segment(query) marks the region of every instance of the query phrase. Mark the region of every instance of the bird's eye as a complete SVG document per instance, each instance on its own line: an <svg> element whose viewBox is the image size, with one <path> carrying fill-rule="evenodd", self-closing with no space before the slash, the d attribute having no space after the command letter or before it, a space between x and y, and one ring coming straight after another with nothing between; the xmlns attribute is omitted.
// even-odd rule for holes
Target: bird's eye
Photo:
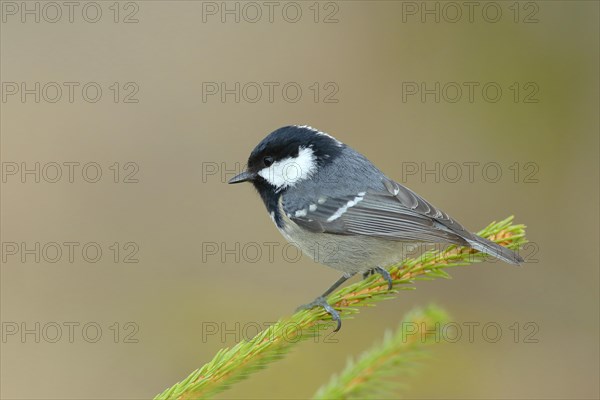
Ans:
<svg viewBox="0 0 600 400"><path fill-rule="evenodd" d="M273 157L269 156L265 156L267 157L264 157L263 162L266 167L270 167L273 163L274 162Z"/></svg>

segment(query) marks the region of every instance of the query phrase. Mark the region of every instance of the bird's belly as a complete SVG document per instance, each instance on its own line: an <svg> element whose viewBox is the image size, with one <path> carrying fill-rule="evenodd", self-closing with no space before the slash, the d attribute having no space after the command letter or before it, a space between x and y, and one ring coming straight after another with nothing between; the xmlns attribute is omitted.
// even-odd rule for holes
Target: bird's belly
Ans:
<svg viewBox="0 0 600 400"><path fill-rule="evenodd" d="M300 248L305 255L315 261L340 271L351 274L364 272L375 267L385 267L402 260L416 248L416 244L381 239L372 237L315 233L301 229L292 222L280 230L285 239Z"/></svg>

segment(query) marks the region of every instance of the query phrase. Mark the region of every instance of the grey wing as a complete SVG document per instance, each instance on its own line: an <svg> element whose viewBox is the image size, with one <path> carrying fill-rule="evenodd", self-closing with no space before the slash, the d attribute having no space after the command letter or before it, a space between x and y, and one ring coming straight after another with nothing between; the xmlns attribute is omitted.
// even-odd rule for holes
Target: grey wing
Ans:
<svg viewBox="0 0 600 400"><path fill-rule="evenodd" d="M400 241L415 242L466 244L466 239L472 235L447 215L407 188L391 180L385 178L383 182L385 188L381 190L360 192L351 195L325 199L319 204L311 204L300 210L285 210L292 221L311 231L335 234L350 235L362 235Z"/></svg>

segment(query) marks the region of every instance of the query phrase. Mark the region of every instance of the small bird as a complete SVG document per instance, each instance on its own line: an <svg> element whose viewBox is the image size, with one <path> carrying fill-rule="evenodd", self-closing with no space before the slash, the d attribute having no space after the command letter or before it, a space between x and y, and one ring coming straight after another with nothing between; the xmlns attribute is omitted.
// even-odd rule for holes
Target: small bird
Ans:
<svg viewBox="0 0 600 400"><path fill-rule="evenodd" d="M449 216L409 189L391 180L364 156L328 134L306 125L281 127L272 132L259 143L250 154L246 170L230 180L230 184L250 181L260 195L273 221L286 240L296 245L308 256L312 256L316 261L340 271L344 274L328 289L312 302L300 307L304 309L322 306L337 324L335 331L341 329L341 319L338 312L327 302L326 297L355 274L360 273L365 277L377 272L385 279L391 290L393 281L385 267L402 260L420 244L450 244L469 247L512 264L518 264L524 260L516 253L489 240L472 234Z"/></svg>

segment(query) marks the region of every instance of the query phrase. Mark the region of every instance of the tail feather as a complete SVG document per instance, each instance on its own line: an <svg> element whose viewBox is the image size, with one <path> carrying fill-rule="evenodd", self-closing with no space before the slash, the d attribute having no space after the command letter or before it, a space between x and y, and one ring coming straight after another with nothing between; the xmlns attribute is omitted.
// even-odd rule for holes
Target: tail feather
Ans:
<svg viewBox="0 0 600 400"><path fill-rule="evenodd" d="M470 246L476 250L492 256L508 263L518 265L524 261L522 257L514 251L502 246L487 239L478 236L474 234L469 238L465 238Z"/></svg>

